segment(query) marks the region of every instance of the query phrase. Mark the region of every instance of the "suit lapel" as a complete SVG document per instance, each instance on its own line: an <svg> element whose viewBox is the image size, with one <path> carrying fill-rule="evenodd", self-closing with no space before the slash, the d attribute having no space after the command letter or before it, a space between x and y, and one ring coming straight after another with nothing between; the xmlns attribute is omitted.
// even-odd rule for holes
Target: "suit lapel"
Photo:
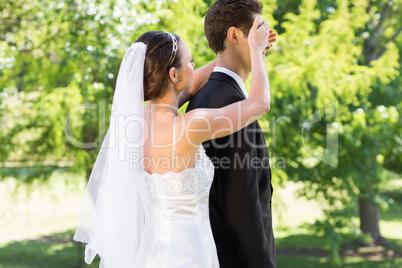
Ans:
<svg viewBox="0 0 402 268"><path fill-rule="evenodd" d="M235 79L234 79L230 76L224 73L220 72L212 72L210 76L209 80L219 80L224 81L231 85L236 91L237 93L245 99L246 97L238 84Z"/></svg>

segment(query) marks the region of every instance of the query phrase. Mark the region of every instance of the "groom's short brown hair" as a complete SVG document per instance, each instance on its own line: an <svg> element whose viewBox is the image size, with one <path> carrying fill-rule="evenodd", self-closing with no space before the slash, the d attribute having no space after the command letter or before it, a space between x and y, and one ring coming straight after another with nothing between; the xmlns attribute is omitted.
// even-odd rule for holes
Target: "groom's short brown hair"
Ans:
<svg viewBox="0 0 402 268"><path fill-rule="evenodd" d="M234 27L239 28L247 37L253 23L255 14L260 14L263 6L259 1L255 0L217 0L208 10L205 18L204 27L205 35L211 48L215 53L224 51L227 32L230 27Z"/></svg>

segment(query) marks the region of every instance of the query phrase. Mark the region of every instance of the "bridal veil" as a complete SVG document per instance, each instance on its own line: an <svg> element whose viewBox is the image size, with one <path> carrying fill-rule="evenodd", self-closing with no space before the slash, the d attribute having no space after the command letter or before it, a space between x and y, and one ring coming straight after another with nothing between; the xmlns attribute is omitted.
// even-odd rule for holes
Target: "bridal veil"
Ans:
<svg viewBox="0 0 402 268"><path fill-rule="evenodd" d="M147 47L144 43L139 42L133 44L125 53L119 70L113 102L110 125L97 158L88 183L80 213L78 226L74 238L78 242L87 243L85 251L85 262L90 265L97 253L101 258L101 267L117 267L121 268L132 267L141 242L145 219L144 212L146 201L144 178L145 174L140 161L143 157L144 134L144 92L143 88L144 64Z"/></svg>

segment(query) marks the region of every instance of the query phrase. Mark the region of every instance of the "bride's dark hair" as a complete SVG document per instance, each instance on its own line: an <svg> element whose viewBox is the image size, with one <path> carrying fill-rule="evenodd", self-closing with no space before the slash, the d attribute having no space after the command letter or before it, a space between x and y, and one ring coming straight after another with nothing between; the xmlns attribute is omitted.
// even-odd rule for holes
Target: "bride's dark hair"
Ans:
<svg viewBox="0 0 402 268"><path fill-rule="evenodd" d="M142 42L147 45L147 49L144 67L144 99L145 101L158 98L164 95L168 83L169 75L169 71L171 67L179 68L181 67L180 58L181 60L180 46L179 46L175 56L173 50L173 43L172 38L167 32L159 31L149 31L139 37L136 42ZM173 34L179 44L180 38L177 34ZM171 62L172 54L174 57L173 62Z"/></svg>

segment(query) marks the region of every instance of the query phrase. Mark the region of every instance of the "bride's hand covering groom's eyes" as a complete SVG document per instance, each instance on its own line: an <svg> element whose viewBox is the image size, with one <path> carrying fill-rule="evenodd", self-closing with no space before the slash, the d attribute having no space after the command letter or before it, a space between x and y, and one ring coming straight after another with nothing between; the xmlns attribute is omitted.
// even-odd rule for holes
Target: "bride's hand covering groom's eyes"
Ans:
<svg viewBox="0 0 402 268"><path fill-rule="evenodd" d="M268 47L267 45L266 50L267 50L271 48L274 42L276 42L277 39L275 38L277 35L273 30L269 29L268 43ZM262 26L265 22L260 20L260 24L259 24L258 28Z"/></svg>

